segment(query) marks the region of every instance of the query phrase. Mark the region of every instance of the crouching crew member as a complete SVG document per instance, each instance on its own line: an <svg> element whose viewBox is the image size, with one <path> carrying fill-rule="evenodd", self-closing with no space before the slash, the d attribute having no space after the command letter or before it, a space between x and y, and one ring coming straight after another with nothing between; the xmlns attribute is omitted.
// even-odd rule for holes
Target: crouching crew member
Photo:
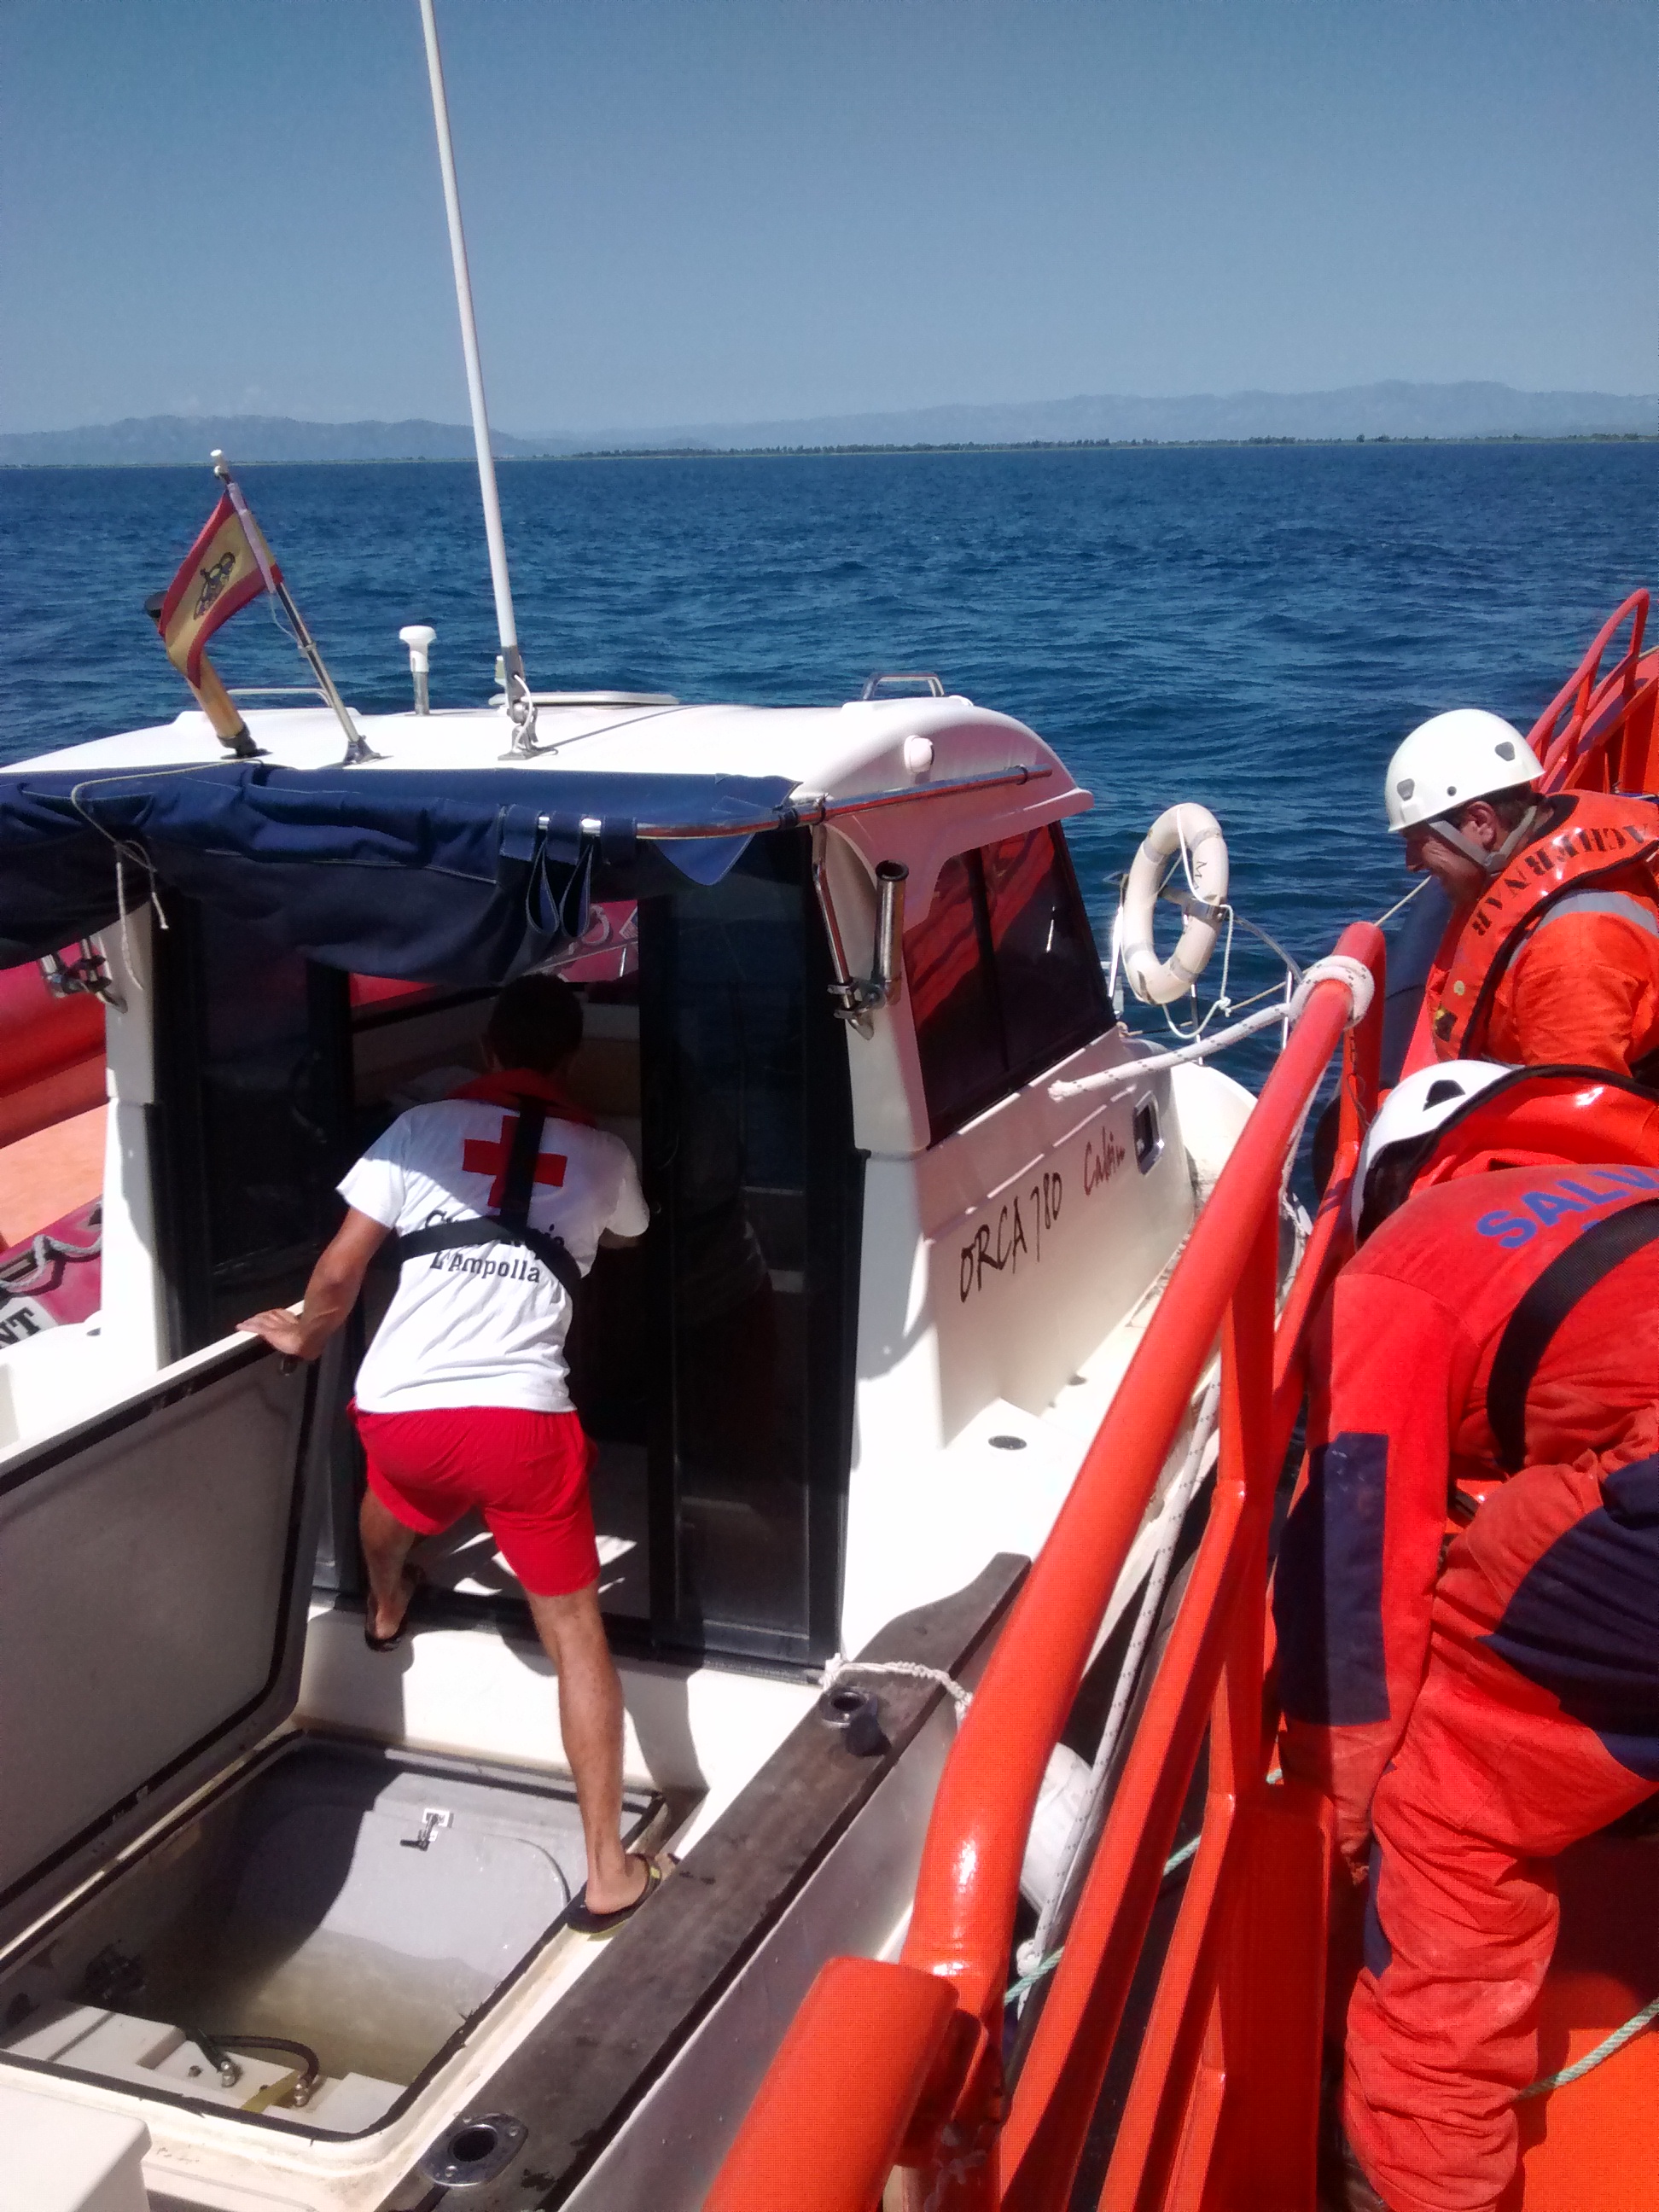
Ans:
<svg viewBox="0 0 1659 2212"><path fill-rule="evenodd" d="M1275 1589L1286 1771L1314 1781L1334 1799L1340 1846L1357 1885L1369 1878L1363 1967L1348 2011L1342 2108L1348 2204L1404 2212L1492 2212L1516 2165L1516 2094L1536 2076L1538 1999L1556 1934L1553 1856L1640 1802L1659 1786L1659 1170L1628 1163L1499 1168L1422 1190L1382 1222L1338 1277L1315 1336L1308 1480L1286 1522Z"/></svg>
<svg viewBox="0 0 1659 2212"><path fill-rule="evenodd" d="M414 1109L397 1119L343 1180L346 1220L312 1273L301 1313L270 1310L240 1324L285 1353L312 1358L351 1312L372 1255L395 1232L400 1264L397 1290L359 1372L355 1412L368 1462L360 1529L371 1583L364 1635L377 1652L395 1648L420 1575L407 1564L412 1546L477 1507L525 1591L538 1632L557 1673L561 1729L584 1824L588 1878L571 1924L598 1934L620 1924L661 1876L659 1865L625 1853L622 1841L623 1699L598 1604L599 1561L586 1480L592 1450L568 1396L563 1347L577 1288L600 1244L634 1243L648 1222L629 1150L564 1095L557 1076L581 1042L581 1004L568 987L551 976L527 976L503 988L483 1036L490 1072L447 1100Z"/></svg>
<svg viewBox="0 0 1659 2212"><path fill-rule="evenodd" d="M1659 805L1648 799L1589 793L1545 797L1537 787L1542 766L1518 730L1485 710L1459 708L1422 723L1397 749L1387 769L1384 799L1389 829L1405 837L1408 869L1433 875L1455 908L1426 985L1423 1013L1406 1066L1480 1055L1515 1064L1573 1063L1633 1072L1659 1051Z"/></svg>

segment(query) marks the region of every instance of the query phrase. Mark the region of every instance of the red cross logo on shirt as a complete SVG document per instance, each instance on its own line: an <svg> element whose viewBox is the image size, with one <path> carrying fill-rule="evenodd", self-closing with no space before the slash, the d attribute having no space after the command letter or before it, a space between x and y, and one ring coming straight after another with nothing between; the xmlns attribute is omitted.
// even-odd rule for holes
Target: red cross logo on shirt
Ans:
<svg viewBox="0 0 1659 2212"><path fill-rule="evenodd" d="M515 1115L504 1117L500 1142L470 1139L465 1139L462 1166L465 1173L492 1176L494 1179L486 1203L492 1208L499 1208L503 1202L512 1134L519 1117ZM565 1178L567 1156L542 1152L536 1160L533 1183L562 1188Z"/></svg>

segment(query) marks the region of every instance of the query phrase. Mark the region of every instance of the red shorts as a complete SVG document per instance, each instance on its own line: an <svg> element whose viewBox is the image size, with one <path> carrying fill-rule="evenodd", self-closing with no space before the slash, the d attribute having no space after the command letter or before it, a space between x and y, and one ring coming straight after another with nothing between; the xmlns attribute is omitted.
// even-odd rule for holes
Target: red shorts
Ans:
<svg viewBox="0 0 1659 2212"><path fill-rule="evenodd" d="M397 1521L422 1534L438 1534L472 1509L479 1510L502 1556L527 1591L546 1596L567 1595L595 1582L600 1571L586 1477L594 1452L576 1414L482 1406L374 1414L353 1406L352 1412L366 1452L368 1486Z"/></svg>

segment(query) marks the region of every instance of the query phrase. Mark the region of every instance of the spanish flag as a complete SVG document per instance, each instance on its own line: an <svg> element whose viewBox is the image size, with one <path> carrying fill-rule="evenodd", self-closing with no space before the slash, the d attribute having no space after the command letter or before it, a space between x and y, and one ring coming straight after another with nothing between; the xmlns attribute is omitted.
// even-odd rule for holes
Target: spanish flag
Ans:
<svg viewBox="0 0 1659 2212"><path fill-rule="evenodd" d="M245 605L274 586L280 574L256 522L244 504L240 511L228 494L222 498L165 596L156 623L169 657L192 687L199 687L203 649L209 637Z"/></svg>

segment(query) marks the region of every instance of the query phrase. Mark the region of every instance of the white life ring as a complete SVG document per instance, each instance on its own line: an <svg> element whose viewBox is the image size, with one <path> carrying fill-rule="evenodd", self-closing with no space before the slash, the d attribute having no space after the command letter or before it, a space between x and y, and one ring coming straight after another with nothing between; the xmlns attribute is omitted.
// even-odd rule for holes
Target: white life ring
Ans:
<svg viewBox="0 0 1659 2212"><path fill-rule="evenodd" d="M1138 999L1154 1004L1168 1004L1187 994L1197 982L1213 951L1229 885L1229 858L1224 834L1215 817L1203 805L1189 802L1170 806L1158 818L1138 849L1130 873L1121 910L1121 960L1124 975ZM1179 853L1183 856L1193 895L1201 910L1188 910L1177 946L1168 960L1159 960L1152 931L1158 891L1170 862Z"/></svg>

